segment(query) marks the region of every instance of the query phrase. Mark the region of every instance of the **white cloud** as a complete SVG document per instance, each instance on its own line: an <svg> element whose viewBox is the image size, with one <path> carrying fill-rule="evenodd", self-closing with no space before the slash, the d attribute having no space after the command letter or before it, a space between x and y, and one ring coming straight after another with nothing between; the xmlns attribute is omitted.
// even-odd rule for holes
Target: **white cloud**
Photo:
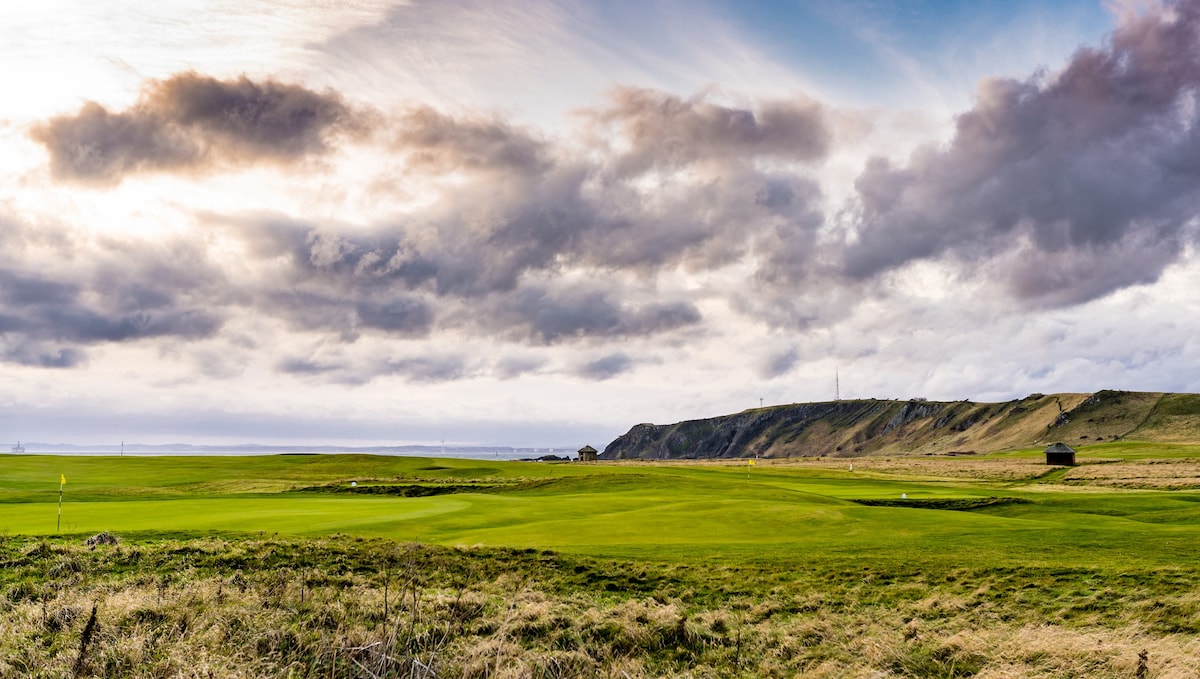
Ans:
<svg viewBox="0 0 1200 679"><path fill-rule="evenodd" d="M25 99L0 109L0 271L6 284L0 302L1 393L38 433L12 432L26 439L143 432L152 437L267 438L284 423L316 420L294 431L328 439L576 444L580 431L596 446L635 423L714 415L769 403L831 399L836 368L844 397L1010 398L1034 391L1115 388L1200 390L1195 332L1198 257L1170 249L1194 242L1194 224L1159 242L1136 214L1130 228L1159 246L1101 252L963 229L962 192L936 182L966 177L943 123L963 93L943 64L928 65L885 36L871 33L885 59L900 55L915 92L939 92L943 104L895 109L886 102L849 110L806 84L807 74L757 44L749 30L702 9L677 22L682 7L460 2L443 3L169 3L139 13L135 3L65 5L0 15L0 53L68 70L50 89L44 71L0 75L0 86ZM273 78L300 103L342 101L360 126L324 138L299 125L294 153L261 146L257 135L284 127L240 121L233 134L212 116L198 122L145 94L157 80L260 93ZM152 155L159 147L118 148L99 176L51 172L56 157L69 169L75 142L129 140L112 130L131 120L198 135L184 161ZM1083 265L1054 269L1062 292L1022 298L1018 270L1080 252ZM104 106L110 125L36 142L29 132L51 117L78 123L85 98ZM871 245L882 264L861 276L848 273L846 252ZM920 228L900 229L888 199L904 194ZM964 79L1004 55L980 47ZM1137 277L1119 278L1130 252L1141 254ZM863 202L871 199L883 221L865 227ZM868 156L889 159L864 175ZM995 205L980 200L969 218ZM936 246L912 248L919 234Z"/></svg>

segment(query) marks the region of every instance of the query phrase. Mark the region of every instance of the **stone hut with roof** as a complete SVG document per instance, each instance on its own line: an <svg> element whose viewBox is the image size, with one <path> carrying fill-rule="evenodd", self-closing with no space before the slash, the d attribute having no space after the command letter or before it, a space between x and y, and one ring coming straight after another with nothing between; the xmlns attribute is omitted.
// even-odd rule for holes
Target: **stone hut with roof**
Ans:
<svg viewBox="0 0 1200 679"><path fill-rule="evenodd" d="M1046 465L1068 466L1072 466L1076 464L1076 451L1069 446L1061 442L1058 442L1045 449Z"/></svg>

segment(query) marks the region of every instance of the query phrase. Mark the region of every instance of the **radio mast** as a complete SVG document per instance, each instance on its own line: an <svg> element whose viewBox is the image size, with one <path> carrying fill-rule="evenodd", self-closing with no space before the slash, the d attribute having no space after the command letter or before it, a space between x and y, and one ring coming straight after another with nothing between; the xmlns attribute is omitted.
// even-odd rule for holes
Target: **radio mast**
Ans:
<svg viewBox="0 0 1200 679"><path fill-rule="evenodd" d="M835 365L835 401L840 401L840 381L837 368Z"/></svg>

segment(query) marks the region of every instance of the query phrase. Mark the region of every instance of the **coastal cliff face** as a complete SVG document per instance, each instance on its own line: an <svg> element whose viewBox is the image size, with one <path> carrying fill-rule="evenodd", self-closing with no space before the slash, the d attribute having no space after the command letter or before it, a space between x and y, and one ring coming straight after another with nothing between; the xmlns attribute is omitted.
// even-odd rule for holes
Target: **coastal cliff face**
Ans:
<svg viewBox="0 0 1200 679"><path fill-rule="evenodd" d="M1025 398L1001 403L939 402L916 399L907 401L853 400L775 406L748 410L736 414L664 425L638 424L608 445L599 459L673 459L823 456L851 457L871 454L984 453L1062 441L1073 445L1126 438L1178 441L1194 437L1200 442L1200 395L1112 391L1108 390L1089 394L1034 394Z"/></svg>

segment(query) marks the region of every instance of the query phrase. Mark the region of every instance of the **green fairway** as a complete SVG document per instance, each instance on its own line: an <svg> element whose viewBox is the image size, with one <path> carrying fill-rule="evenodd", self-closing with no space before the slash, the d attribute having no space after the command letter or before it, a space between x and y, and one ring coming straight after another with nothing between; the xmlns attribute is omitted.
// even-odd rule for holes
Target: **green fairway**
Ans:
<svg viewBox="0 0 1200 679"><path fill-rule="evenodd" d="M310 535L344 533L447 545L529 547L596 555L691 561L698 559L773 561L866 560L877 563L1041 565L1069 562L1098 566L1169 566L1187 561L1200 534L1200 493L1059 488L1029 483L1003 483L985 478L945 479L923 474L902 475L783 465L681 464L577 465L362 456L174 457L149 458L6 456L0 488L0 529L10 534L54 534L59 473L67 477L61 532L259 532ZM445 493L421 498L368 492L417 486Z"/></svg>

